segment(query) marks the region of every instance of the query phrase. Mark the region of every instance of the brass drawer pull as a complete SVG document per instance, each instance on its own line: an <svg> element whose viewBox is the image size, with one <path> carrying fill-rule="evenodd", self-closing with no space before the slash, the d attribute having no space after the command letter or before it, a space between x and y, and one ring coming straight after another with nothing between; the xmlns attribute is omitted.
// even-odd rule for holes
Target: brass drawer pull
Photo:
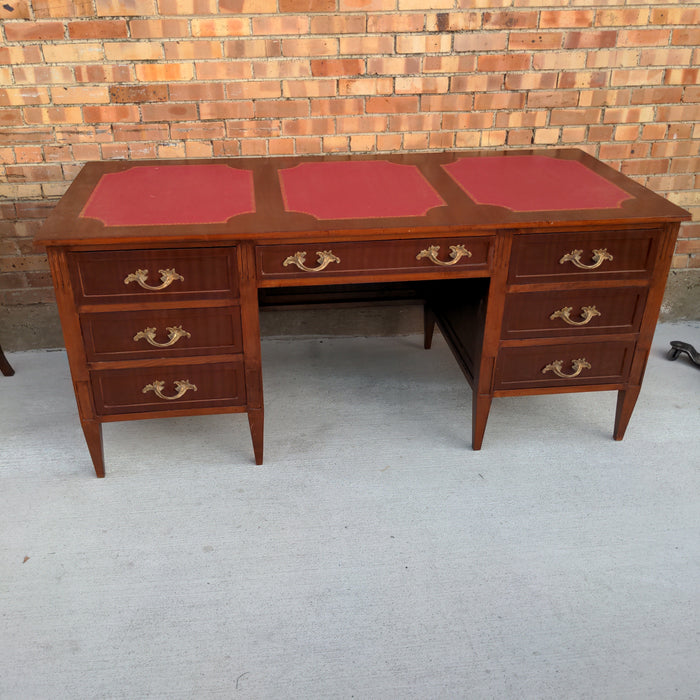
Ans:
<svg viewBox="0 0 700 700"><path fill-rule="evenodd" d="M450 255L451 261L448 262L442 261L437 257L440 247L441 246L434 245L421 251L416 257L417 261L423 258L427 258L432 262L441 266L450 266L454 265L463 257L471 257L473 254L462 245L453 245L449 246L450 250Z"/></svg>
<svg viewBox="0 0 700 700"><path fill-rule="evenodd" d="M573 250L572 252L565 255L560 259L559 264L563 264L570 261L578 268L586 270L592 270L598 268L606 260L613 260L612 254L608 253L607 249L594 249L592 258L593 263L589 265L581 262L580 258L583 252L582 250Z"/></svg>
<svg viewBox="0 0 700 700"><path fill-rule="evenodd" d="M176 326L172 327L167 327L169 341L164 343L160 343L155 340L156 334L156 329L152 327L145 328L144 330L140 331L134 336L133 340L138 341L145 338L148 343L154 347L163 348L169 347L175 344L182 337L190 338L191 334L180 326Z"/></svg>
<svg viewBox="0 0 700 700"><path fill-rule="evenodd" d="M559 378L575 378L581 373L583 369L591 369L591 365L583 357L572 361L572 365L573 373L569 374L564 373L562 370L563 360L557 360L547 365L542 371L543 374L549 371L554 372Z"/></svg>
<svg viewBox="0 0 700 700"><path fill-rule="evenodd" d="M571 319L570 314L573 307L564 307L561 309L552 313L549 318L552 320L559 318L563 319L568 324L574 326L583 326L587 324L596 316L602 316L595 306L585 306L581 308L581 315L582 320L578 321Z"/></svg>
<svg viewBox="0 0 700 700"><path fill-rule="evenodd" d="M159 291L166 288L176 280L185 280L182 276L173 269L162 269L157 271L161 274L161 284L158 286L150 286L147 282L149 271L146 269L139 269L128 275L124 280L124 284L129 284L135 280L143 289L154 291Z"/></svg>
<svg viewBox="0 0 700 700"><path fill-rule="evenodd" d="M176 380L174 384L177 391L176 395L172 396L167 396L162 393L165 386L165 382L160 380L155 380L153 383L149 384L142 389L142 393L146 393L149 391L153 391L159 398L170 401L179 399L189 390L197 391L197 387L189 382L188 380Z"/></svg>
<svg viewBox="0 0 700 700"><path fill-rule="evenodd" d="M317 251L316 253L318 257L317 260L318 266L314 268L310 268L305 265L306 251L297 251L294 255L286 258L283 263L285 267L291 264L295 265L300 269L309 272L319 272L325 269L331 262L340 263L340 259L330 251Z"/></svg>

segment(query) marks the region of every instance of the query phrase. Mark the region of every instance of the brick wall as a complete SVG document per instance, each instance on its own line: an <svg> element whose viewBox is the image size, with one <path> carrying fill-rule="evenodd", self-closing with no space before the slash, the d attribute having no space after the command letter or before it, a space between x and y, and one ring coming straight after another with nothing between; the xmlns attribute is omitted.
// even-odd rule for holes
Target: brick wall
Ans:
<svg viewBox="0 0 700 700"><path fill-rule="evenodd" d="M0 8L0 305L51 304L53 297L44 256L32 249L31 236L86 160L396 151L545 146L579 146L700 216L700 79L700 6L697 2L614 0L34 0L11 1ZM700 223L684 225L673 263L675 270L700 268Z"/></svg>

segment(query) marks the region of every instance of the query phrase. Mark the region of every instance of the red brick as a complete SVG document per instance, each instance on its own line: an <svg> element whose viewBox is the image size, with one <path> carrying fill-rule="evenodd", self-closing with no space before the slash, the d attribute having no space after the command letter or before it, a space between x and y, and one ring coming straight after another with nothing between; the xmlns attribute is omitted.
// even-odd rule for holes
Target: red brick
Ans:
<svg viewBox="0 0 700 700"><path fill-rule="evenodd" d="M477 69L482 72L496 72L519 71L524 71L530 69L531 58L530 54L514 54L502 54L492 55L488 54L479 56L477 62Z"/></svg>
<svg viewBox="0 0 700 700"><path fill-rule="evenodd" d="M309 100L287 100L283 101L273 100L260 100L255 103L255 114L256 118L284 118L307 117L309 114Z"/></svg>
<svg viewBox="0 0 700 700"><path fill-rule="evenodd" d="M527 49L537 50L560 49L562 45L563 34L559 32L535 33L537 32L511 32L509 40L508 49L512 51Z"/></svg>
<svg viewBox="0 0 700 700"><path fill-rule="evenodd" d="M137 64L135 67L136 76L139 81L148 82L163 82L183 80L191 80L194 76L193 67L191 63L169 63L155 64Z"/></svg>
<svg viewBox="0 0 700 700"><path fill-rule="evenodd" d="M631 100L633 104L652 104L673 103L682 102L683 88L679 87L658 87L640 88L632 90L631 95Z"/></svg>
<svg viewBox="0 0 700 700"><path fill-rule="evenodd" d="M77 123L82 123L81 111L79 107L25 107L24 112L25 120L27 124L39 124L43 123L52 124Z"/></svg>
<svg viewBox="0 0 700 700"><path fill-rule="evenodd" d="M468 111L473 109L474 99L473 95L463 94L446 94L442 95L423 95L420 99L420 111L459 112ZM416 111L416 108L411 108L403 111Z"/></svg>
<svg viewBox="0 0 700 700"><path fill-rule="evenodd" d="M155 12L155 7L154 0L95 0L95 4L97 16L152 16Z"/></svg>
<svg viewBox="0 0 700 700"><path fill-rule="evenodd" d="M292 16L279 15L268 17L257 17L252 19L253 36L278 35L301 35L308 34L310 23L308 17L300 16Z"/></svg>
<svg viewBox="0 0 700 700"><path fill-rule="evenodd" d="M509 11L495 12L487 11L482 13L482 27L485 29L516 29L533 28L537 27L538 12L529 11Z"/></svg>
<svg viewBox="0 0 700 700"><path fill-rule="evenodd" d="M277 11L277 0L219 0L219 6L218 8L220 13L243 14L254 14L258 13L273 14ZM194 12L190 14L203 14Z"/></svg>
<svg viewBox="0 0 700 700"><path fill-rule="evenodd" d="M273 58L282 56L281 47L281 41L272 39L238 39L224 42L224 55L228 58L260 57Z"/></svg>
<svg viewBox="0 0 700 700"><path fill-rule="evenodd" d="M33 0L32 4L34 12L34 17L38 19L43 19L51 17L65 17L92 16L94 11L91 0L64 0L61 2L54 2L51 0Z"/></svg>
<svg viewBox="0 0 700 700"><path fill-rule="evenodd" d="M166 60L173 60L218 59L223 57L221 45L220 41L195 40L197 41L185 41L165 42L163 46Z"/></svg>
<svg viewBox="0 0 700 700"><path fill-rule="evenodd" d="M447 56L443 55L424 56L423 60L423 73L445 73L449 74L464 73L473 73L476 69L477 57L474 55L451 55Z"/></svg>
<svg viewBox="0 0 700 700"><path fill-rule="evenodd" d="M109 87L109 91L110 101L114 103L144 103L163 102L168 100L168 89L166 85L158 84L153 85L113 85Z"/></svg>
<svg viewBox="0 0 700 700"><path fill-rule="evenodd" d="M343 76L350 76L359 75L364 72L364 61L361 59L316 59L311 61L311 74L316 77Z"/></svg>
<svg viewBox="0 0 700 700"><path fill-rule="evenodd" d="M354 115L352 116L341 116L336 119L336 128L339 133L358 133L369 132L380 133L387 130L387 116L361 115Z"/></svg>
<svg viewBox="0 0 700 700"><path fill-rule="evenodd" d="M221 139L225 137L225 126L223 121L202 122L196 121L194 122L181 122L171 125L170 132L171 138L177 140L200 139L204 140Z"/></svg>
<svg viewBox="0 0 700 700"><path fill-rule="evenodd" d="M8 182L29 182L63 180L63 174L61 166L57 165L8 165L5 169Z"/></svg>
<svg viewBox="0 0 700 700"><path fill-rule="evenodd" d="M367 75L393 75L416 74L420 72L421 61L420 57L371 57L367 59Z"/></svg>
<svg viewBox="0 0 700 700"><path fill-rule="evenodd" d="M593 30L589 31L576 31L568 32L565 37L564 44L564 49L589 48L611 48L615 46L617 42L617 31L599 30Z"/></svg>
<svg viewBox="0 0 700 700"><path fill-rule="evenodd" d="M87 20L85 21L73 21L68 23L68 31L71 39L101 39L127 38L127 26L125 20Z"/></svg>
<svg viewBox="0 0 700 700"><path fill-rule="evenodd" d="M197 106L191 103L177 103L170 102L162 104L143 104L141 108L142 121L147 122L155 121L168 122L191 121L198 119Z"/></svg>
<svg viewBox="0 0 700 700"><path fill-rule="evenodd" d="M311 18L310 30L312 34L329 34L333 35L346 34L365 34L367 21L365 15L318 15Z"/></svg>
<svg viewBox="0 0 700 700"><path fill-rule="evenodd" d="M425 29L428 31L451 32L458 32L473 31L481 28L482 22L482 14L479 12L440 12L435 14L430 14L426 16L426 24Z"/></svg>
<svg viewBox="0 0 700 700"><path fill-rule="evenodd" d="M470 33L461 34L454 36L454 50L460 52L465 52L472 51L481 53L487 51L502 51L506 49L507 43L507 34L498 32L468 32Z"/></svg>
<svg viewBox="0 0 700 700"><path fill-rule="evenodd" d="M239 100L244 99L269 99L280 98L282 94L281 84L279 80L253 81L248 80L229 83L226 87L226 97L229 99Z"/></svg>
<svg viewBox="0 0 700 700"><path fill-rule="evenodd" d="M365 104L362 98L347 97L330 99L324 98L310 99L310 111L312 116L351 115L357 115L365 113Z"/></svg>
<svg viewBox="0 0 700 700"><path fill-rule="evenodd" d="M141 124L125 124L115 123L113 126L114 137L115 141L121 142L142 141L162 141L167 139L169 134L169 130L167 125L157 124L151 124L147 125Z"/></svg>
<svg viewBox="0 0 700 700"><path fill-rule="evenodd" d="M282 82L282 93L285 98L290 97L294 98L303 97L334 97L337 93L337 82L333 79L319 79L311 81L302 79L303 80L286 80Z"/></svg>
<svg viewBox="0 0 700 700"><path fill-rule="evenodd" d="M85 66L75 66L75 75L77 82L92 83L120 83L131 82L135 79L132 67L127 65L85 65Z"/></svg>
<svg viewBox="0 0 700 700"><path fill-rule="evenodd" d="M678 24L696 26L700 25L700 8L680 7L670 7L668 8L652 8L650 22L652 24L670 24L674 25Z"/></svg>
<svg viewBox="0 0 700 700"><path fill-rule="evenodd" d="M282 39L282 55L289 57L296 57L338 55L338 40L334 38L301 38L299 39Z"/></svg>
<svg viewBox="0 0 700 700"><path fill-rule="evenodd" d="M550 125L595 124L600 122L602 114L602 110L598 109L553 109L551 113L550 120Z"/></svg>
<svg viewBox="0 0 700 700"><path fill-rule="evenodd" d="M168 86L168 91L171 99L178 102L189 101L220 101L225 99L225 87L224 83L175 83Z"/></svg>
<svg viewBox="0 0 700 700"><path fill-rule="evenodd" d="M289 136L314 136L330 134L334 132L334 123L332 119L326 118L314 118L312 119L291 119L282 121L282 134Z"/></svg>
<svg viewBox="0 0 700 700"><path fill-rule="evenodd" d="M0 89L0 106L6 106L10 105L17 106L32 104L46 104L50 102L50 98L48 89L44 87L23 87L21 88L16 88Z"/></svg>
<svg viewBox="0 0 700 700"><path fill-rule="evenodd" d="M424 30L425 26L425 13L411 13L406 12L399 14L370 14L367 20L367 33L388 33L393 34L401 32L419 32Z"/></svg>
<svg viewBox="0 0 700 700"><path fill-rule="evenodd" d="M29 45L25 46L20 46L4 47L0 46L0 64L6 64L13 65L26 64L41 63L43 60L41 49L38 45Z"/></svg>
<svg viewBox="0 0 700 700"><path fill-rule="evenodd" d="M83 114L85 123L105 123L128 122L138 122L139 118L138 107L127 105L112 105L110 106L87 106L83 107Z"/></svg>
<svg viewBox="0 0 700 700"><path fill-rule="evenodd" d="M372 114L372 113L391 114L399 112L414 112L418 111L419 105L419 98L415 96L405 96L401 97L391 96L383 96L381 97L370 97L366 99L366 107L367 113Z"/></svg>
<svg viewBox="0 0 700 700"><path fill-rule="evenodd" d="M17 126L22 125L24 121L22 115L22 113L19 107L4 107L0 112L0 125L9 126Z"/></svg>
<svg viewBox="0 0 700 700"><path fill-rule="evenodd" d="M521 93L505 92L507 93L495 93L479 94L474 97L474 107L475 111L488 110L519 110L524 107L526 96Z"/></svg>
<svg viewBox="0 0 700 700"><path fill-rule="evenodd" d="M5 34L7 41L30 41L35 40L42 41L63 39L65 32L65 25L61 22L29 22L15 23L12 22L4 24Z"/></svg>
<svg viewBox="0 0 700 700"><path fill-rule="evenodd" d="M540 14L540 19L539 26L541 29L552 28L575 27L589 27L593 26L594 14L594 10L543 10Z"/></svg>
<svg viewBox="0 0 700 700"><path fill-rule="evenodd" d="M672 37L671 41L672 45L685 45L696 46L700 45L700 28L696 27L691 28L674 28L672 32Z"/></svg>
<svg viewBox="0 0 700 700"><path fill-rule="evenodd" d="M294 13L306 13L333 12L337 10L337 4L336 0L279 0L279 11L285 13L289 12Z"/></svg>
<svg viewBox="0 0 700 700"><path fill-rule="evenodd" d="M173 19L157 20L159 19L149 19L147 20L133 20L129 21L129 28L130 34L133 39L148 38L170 38L185 37L189 36L189 29L187 20Z"/></svg>
<svg viewBox="0 0 700 700"><path fill-rule="evenodd" d="M254 115L254 109L253 104L250 100L242 101L208 102L200 104L199 110L201 119L233 119L252 118ZM188 119L196 118L196 112L192 117L188 117Z"/></svg>

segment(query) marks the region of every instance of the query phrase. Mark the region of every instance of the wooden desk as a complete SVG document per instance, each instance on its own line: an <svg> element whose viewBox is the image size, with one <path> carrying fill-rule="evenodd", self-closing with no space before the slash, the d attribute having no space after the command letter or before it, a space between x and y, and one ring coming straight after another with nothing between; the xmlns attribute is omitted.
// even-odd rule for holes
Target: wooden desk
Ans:
<svg viewBox="0 0 700 700"><path fill-rule="evenodd" d="M257 464L263 459L263 394L258 312L261 306L412 298L425 304L426 348L437 322L473 390L473 450L481 447L492 397L597 390L619 391L613 438L622 439L640 389L680 222L689 214L577 149L552 151L468 152L343 157L87 163L36 237L38 244L47 248L81 422L97 475L104 476L102 422L181 415L246 412Z"/></svg>

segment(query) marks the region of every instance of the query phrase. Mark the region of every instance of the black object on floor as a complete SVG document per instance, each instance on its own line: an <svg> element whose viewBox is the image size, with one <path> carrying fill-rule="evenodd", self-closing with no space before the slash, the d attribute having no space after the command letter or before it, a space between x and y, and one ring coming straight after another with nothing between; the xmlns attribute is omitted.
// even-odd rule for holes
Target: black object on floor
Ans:
<svg viewBox="0 0 700 700"><path fill-rule="evenodd" d="M700 353L698 353L692 345L681 341L675 341L671 341L671 349L668 354L668 358L671 360L676 360L680 354L687 354L689 358L695 365L700 367Z"/></svg>

